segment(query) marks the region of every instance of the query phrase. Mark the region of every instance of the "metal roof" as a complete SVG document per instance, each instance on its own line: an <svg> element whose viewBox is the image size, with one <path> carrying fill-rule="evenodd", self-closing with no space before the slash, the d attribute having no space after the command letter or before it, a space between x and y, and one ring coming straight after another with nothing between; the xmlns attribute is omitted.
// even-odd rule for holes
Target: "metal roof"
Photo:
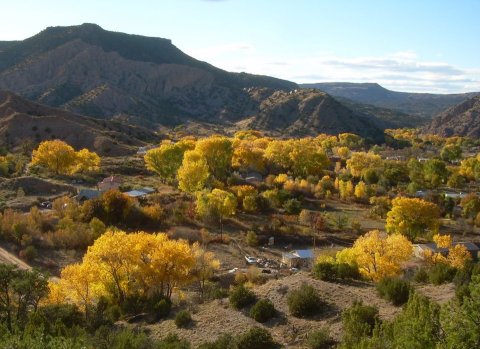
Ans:
<svg viewBox="0 0 480 349"><path fill-rule="evenodd" d="M314 257L314 255L313 250L309 249L305 249L307 250L297 250L290 252L294 255L302 259L313 259Z"/></svg>

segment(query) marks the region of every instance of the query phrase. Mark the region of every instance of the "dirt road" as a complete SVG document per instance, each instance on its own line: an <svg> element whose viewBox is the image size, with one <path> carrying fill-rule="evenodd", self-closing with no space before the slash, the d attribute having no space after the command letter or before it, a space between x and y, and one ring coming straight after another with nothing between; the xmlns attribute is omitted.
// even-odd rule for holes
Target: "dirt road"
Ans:
<svg viewBox="0 0 480 349"><path fill-rule="evenodd" d="M23 269L30 270L31 268L30 266L16 256L4 249L0 247L0 263L11 264L15 264L18 268Z"/></svg>

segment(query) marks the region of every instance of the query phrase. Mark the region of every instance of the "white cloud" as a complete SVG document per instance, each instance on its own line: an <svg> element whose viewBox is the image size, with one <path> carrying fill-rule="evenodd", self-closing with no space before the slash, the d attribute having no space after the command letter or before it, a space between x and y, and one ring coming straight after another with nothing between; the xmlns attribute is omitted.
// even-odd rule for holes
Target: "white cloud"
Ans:
<svg viewBox="0 0 480 349"><path fill-rule="evenodd" d="M480 68L470 69L454 66L440 60L433 61L423 59L412 51L406 51L394 52L381 56L343 57L329 52L319 52L307 57L302 57L286 52L285 57L279 56L275 57L267 56L247 43L233 43L225 45L207 48L188 52L194 57L208 62L218 67L231 71L243 71L256 74L269 75L302 83L342 81L355 82L377 82L385 87L400 91L419 92L450 93L480 91Z"/></svg>

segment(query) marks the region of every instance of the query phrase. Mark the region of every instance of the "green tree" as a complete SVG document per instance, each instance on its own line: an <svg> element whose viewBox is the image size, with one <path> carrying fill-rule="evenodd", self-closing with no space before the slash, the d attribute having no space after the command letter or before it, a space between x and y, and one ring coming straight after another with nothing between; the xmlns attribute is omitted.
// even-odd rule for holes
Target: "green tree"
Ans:
<svg viewBox="0 0 480 349"><path fill-rule="evenodd" d="M164 143L160 147L148 150L144 157L146 168L158 174L163 181L171 183L176 178L177 172L182 163L184 153L184 149L178 145L173 143Z"/></svg>
<svg viewBox="0 0 480 349"><path fill-rule="evenodd" d="M430 187L434 188L438 188L442 184L446 183L449 175L449 171L446 165L442 160L434 159L430 159L425 163L424 168L424 177L425 181Z"/></svg>
<svg viewBox="0 0 480 349"><path fill-rule="evenodd" d="M220 231L223 235L223 223L224 219L231 216L235 214L237 205L237 201L235 195L229 192L219 189L213 189L211 193L205 192L201 192L197 195L197 199L196 206L197 214L201 217L213 216L218 218L218 222L220 226Z"/></svg>
<svg viewBox="0 0 480 349"><path fill-rule="evenodd" d="M448 348L468 349L469 348L480 348L480 275L474 275L468 287L469 292L463 298L461 302L455 299L449 302L441 311L441 322L442 328L445 332L446 342Z"/></svg>

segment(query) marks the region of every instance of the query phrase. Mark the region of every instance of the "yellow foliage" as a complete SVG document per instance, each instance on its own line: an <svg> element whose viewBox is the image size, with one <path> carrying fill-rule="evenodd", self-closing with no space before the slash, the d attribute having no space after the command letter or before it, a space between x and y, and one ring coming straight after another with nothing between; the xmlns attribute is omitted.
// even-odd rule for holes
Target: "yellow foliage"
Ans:
<svg viewBox="0 0 480 349"><path fill-rule="evenodd" d="M412 253L412 244L402 235L396 234L383 237L378 230L373 230L358 238L355 242L352 248L348 248L338 252L336 257L337 261L357 265L361 274L367 278L376 281L380 280L385 277L398 275L401 270L401 264L409 259Z"/></svg>
<svg viewBox="0 0 480 349"><path fill-rule="evenodd" d="M154 294L161 294L170 298L174 289L191 281L192 277L205 279L211 276L219 267L219 263L211 252L206 252L197 245L191 246L185 240L171 240L164 234L150 234L143 232L139 232L127 234L121 231L108 231L100 237L90 246L81 263L73 264L66 267L61 271L61 277L58 283L51 283L49 302L54 303L63 302L67 300L81 307L86 312L87 318L89 307L102 295L106 295L109 291L121 304L128 295L138 294L146 296Z"/></svg>
<svg viewBox="0 0 480 349"><path fill-rule="evenodd" d="M77 152L68 144L59 140L53 140L51 141L45 141L40 143L37 149L32 152L32 157L31 164L43 166L57 174L71 174L79 172L93 171L98 169L100 162L100 158L97 154L86 149L83 149Z"/></svg>
<svg viewBox="0 0 480 349"><path fill-rule="evenodd" d="M202 190L205 186L208 180L210 175L208 166L206 161L202 155L197 151L192 150L185 152L183 160L182 165L178 170L178 185L181 190L189 193L193 193L197 191Z"/></svg>
<svg viewBox="0 0 480 349"><path fill-rule="evenodd" d="M452 245L452 239L450 235L444 235L436 234L433 236L433 240L436 244L438 248L450 248Z"/></svg>
<svg viewBox="0 0 480 349"><path fill-rule="evenodd" d="M360 181L355 187L354 194L357 199L364 200L368 199L368 195L367 188L366 184L362 181Z"/></svg>
<svg viewBox="0 0 480 349"><path fill-rule="evenodd" d="M450 265L455 268L460 269L464 268L466 263L472 259L471 255L468 251L464 245L457 244L449 249L447 260Z"/></svg>
<svg viewBox="0 0 480 349"><path fill-rule="evenodd" d="M76 166L72 171L73 173L80 172L87 172L98 171L100 163L100 158L95 152L91 152L87 149L82 149L76 153Z"/></svg>
<svg viewBox="0 0 480 349"><path fill-rule="evenodd" d="M349 158L346 163L347 164L347 168L354 177L361 177L365 170L370 169L379 169L382 165L382 161L381 156L373 153L359 152L355 152L351 154L350 160Z"/></svg>
<svg viewBox="0 0 480 349"><path fill-rule="evenodd" d="M33 151L31 161L32 165L41 165L58 174L70 174L75 167L76 155L75 151L71 146L64 142L59 140L54 140L50 141L45 141L40 144L37 149Z"/></svg>
<svg viewBox="0 0 480 349"><path fill-rule="evenodd" d="M472 257L464 245L458 244L453 244L452 236L448 235L443 235L437 234L432 237L438 248L448 249L447 258L440 253L436 253L429 250L424 251L424 260L429 264L445 263L455 268L461 269L465 266L466 262L470 261Z"/></svg>
<svg viewBox="0 0 480 349"><path fill-rule="evenodd" d="M438 206L432 203L418 198L414 198L396 197L392 202L392 209L387 213L386 226L387 233L399 233L404 235L413 241L418 235L424 235L428 230L433 233L438 233L440 212Z"/></svg>
<svg viewBox="0 0 480 349"><path fill-rule="evenodd" d="M227 174L232 164L233 146L232 142L229 138L221 136L211 136L197 141L195 151L199 152L205 160L208 166L209 172L217 179L223 179Z"/></svg>
<svg viewBox="0 0 480 349"><path fill-rule="evenodd" d="M280 184L281 185L285 183L289 180L289 176L287 174L283 173L281 173L274 179L274 183L276 184Z"/></svg>

